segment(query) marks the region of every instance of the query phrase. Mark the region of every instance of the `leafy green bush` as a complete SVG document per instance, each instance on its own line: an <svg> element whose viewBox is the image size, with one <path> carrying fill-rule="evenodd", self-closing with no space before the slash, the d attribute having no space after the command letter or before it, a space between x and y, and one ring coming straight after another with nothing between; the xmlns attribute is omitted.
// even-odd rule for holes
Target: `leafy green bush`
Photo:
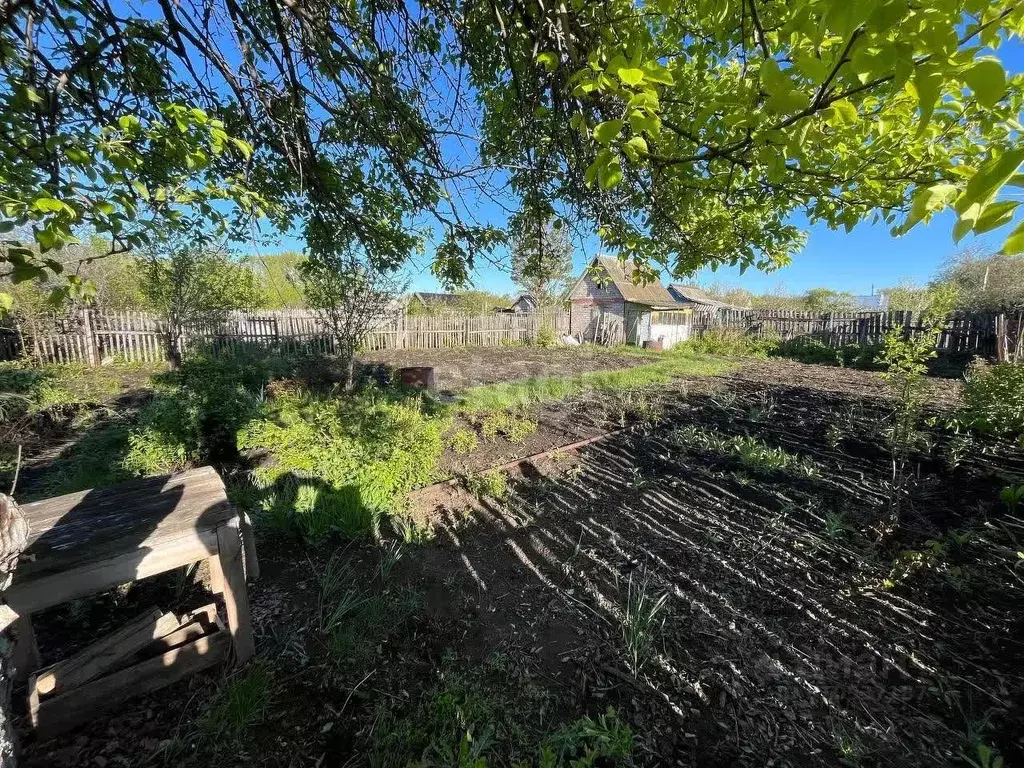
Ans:
<svg viewBox="0 0 1024 768"><path fill-rule="evenodd" d="M746 468L757 471L785 471L804 476L811 476L817 474L817 467L812 459L791 453L780 447L773 447L753 436L743 435L730 436L712 428L703 429L692 425L678 428L670 432L670 441L681 447L701 450L734 457Z"/></svg>
<svg viewBox="0 0 1024 768"><path fill-rule="evenodd" d="M285 390L261 406L258 417L249 422L238 434L238 448L269 452L272 462L254 471L254 480L264 492L262 506L270 522L297 532L309 541L320 541L335 532L350 536L376 529L381 516L390 512L409 491L430 481L441 454L449 418L425 413L420 400L389 401L373 390L344 398Z"/></svg>
<svg viewBox="0 0 1024 768"><path fill-rule="evenodd" d="M959 418L974 428L997 435L1012 436L1024 436L1024 363L1003 363L989 365L977 360L969 369L964 390L964 407Z"/></svg>
<svg viewBox="0 0 1024 768"><path fill-rule="evenodd" d="M508 479L506 474L497 470L493 470L488 472L466 477L465 484L468 491L479 498L489 497L499 500L503 499L508 493Z"/></svg>
<svg viewBox="0 0 1024 768"><path fill-rule="evenodd" d="M186 361L180 370L164 374L160 379L160 388L152 401L143 408L136 427L130 432L128 453L124 460L124 467L135 474L160 474L179 470L203 461L234 455L237 451L236 434L239 428L256 415L266 379L271 375L265 360L242 354L220 359L197 356Z"/></svg>
<svg viewBox="0 0 1024 768"><path fill-rule="evenodd" d="M475 432L462 428L454 431L448 439L448 444L454 452L461 455L471 453L477 450L479 446L479 442Z"/></svg>
<svg viewBox="0 0 1024 768"><path fill-rule="evenodd" d="M535 344L543 348L549 348L554 347L557 342L554 330L550 326L544 325L539 328L534 340Z"/></svg>
<svg viewBox="0 0 1024 768"><path fill-rule="evenodd" d="M187 389L158 393L142 411L137 426L130 431L128 438L128 451L122 463L123 467L133 474L142 475L164 474L187 468L199 459L201 438L199 427L200 411L197 399Z"/></svg>
<svg viewBox="0 0 1024 768"><path fill-rule="evenodd" d="M752 336L737 328L719 327L712 327L679 346L693 352L716 355L766 357L778 346L778 339L772 335Z"/></svg>
<svg viewBox="0 0 1024 768"><path fill-rule="evenodd" d="M775 349L770 352L771 356L783 357L805 363L835 366L843 366L844 358L841 350L830 346L817 339L811 338L789 339L779 343Z"/></svg>
<svg viewBox="0 0 1024 768"><path fill-rule="evenodd" d="M527 416L519 416L510 411L496 411L485 416L480 424L482 436L492 440L500 434L514 444L522 443L531 434L536 431L537 422Z"/></svg>
<svg viewBox="0 0 1024 768"><path fill-rule="evenodd" d="M867 369L877 368L876 357L880 351L878 347L855 344L847 344L838 348L814 338L798 338L780 342L768 353L772 356L783 357L805 363Z"/></svg>

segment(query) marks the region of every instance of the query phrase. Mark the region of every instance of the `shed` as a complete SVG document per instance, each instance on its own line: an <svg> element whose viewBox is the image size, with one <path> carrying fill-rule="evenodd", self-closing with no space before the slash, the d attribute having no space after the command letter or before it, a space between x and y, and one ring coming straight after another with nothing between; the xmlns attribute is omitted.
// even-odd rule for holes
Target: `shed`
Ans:
<svg viewBox="0 0 1024 768"><path fill-rule="evenodd" d="M460 295L452 293L413 292L409 298L408 304L437 311L444 313L455 313L460 309L461 303Z"/></svg>
<svg viewBox="0 0 1024 768"><path fill-rule="evenodd" d="M570 311L570 333L582 340L603 343L620 343L641 344L645 341L662 338L666 348L689 337L691 311L677 301L660 282L642 283L634 280L636 269L632 262L623 262L614 257L601 255L595 258L569 291Z"/></svg>
<svg viewBox="0 0 1024 768"><path fill-rule="evenodd" d="M496 313L509 313L516 314L537 311L540 307L540 302L531 294L527 293L523 293L507 308L495 307Z"/></svg>

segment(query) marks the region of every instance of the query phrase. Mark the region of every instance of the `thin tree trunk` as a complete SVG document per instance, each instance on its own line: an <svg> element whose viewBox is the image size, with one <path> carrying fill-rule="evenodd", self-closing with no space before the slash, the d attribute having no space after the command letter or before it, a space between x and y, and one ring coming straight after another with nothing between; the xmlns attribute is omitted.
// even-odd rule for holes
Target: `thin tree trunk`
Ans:
<svg viewBox="0 0 1024 768"><path fill-rule="evenodd" d="M16 638L9 627L0 637L0 768L15 768L18 761L17 741L11 717L11 696L14 672L11 663ZM9 585L20 554L26 546L28 535L27 521L17 504L8 496L0 493L0 585L4 591Z"/></svg>
<svg viewBox="0 0 1024 768"><path fill-rule="evenodd" d="M355 357L353 353L346 353L344 391L350 391L354 389L354 367Z"/></svg>

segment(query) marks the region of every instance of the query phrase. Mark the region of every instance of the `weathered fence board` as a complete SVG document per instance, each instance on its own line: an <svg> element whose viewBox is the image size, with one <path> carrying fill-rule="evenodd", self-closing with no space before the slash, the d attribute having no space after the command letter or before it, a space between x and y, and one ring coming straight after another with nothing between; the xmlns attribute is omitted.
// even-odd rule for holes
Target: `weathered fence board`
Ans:
<svg viewBox="0 0 1024 768"><path fill-rule="evenodd" d="M895 329L911 335L923 333L926 329L920 314L907 311L841 313L816 313L779 310L711 310L694 314L694 334L701 334L717 328L727 328L758 336L777 336L784 340L812 340L834 347L856 344L867 346L879 346L888 333ZM1012 339L1012 344L1020 345L1018 328L1024 324L1024 312L1002 313L955 313L944 327L936 345L941 354L973 354L1004 358L1002 351L1008 333Z"/></svg>
<svg viewBox="0 0 1024 768"><path fill-rule="evenodd" d="M0 329L0 360L14 359L23 355L44 362L96 365L106 362L156 362L165 358L165 326L158 318L139 311L120 311L84 310L66 316L48 318L23 329ZM568 332L568 313L563 310L545 310L531 313L503 313L475 317L459 315L419 316L396 315L382 319L362 345L369 351L392 349L430 349L463 346L493 346L531 341L545 326L560 336ZM323 353L333 352L333 343L316 313L305 310L234 312L223 324L189 329L181 345L183 354L207 345L217 353L228 353L253 344L289 352L304 350Z"/></svg>

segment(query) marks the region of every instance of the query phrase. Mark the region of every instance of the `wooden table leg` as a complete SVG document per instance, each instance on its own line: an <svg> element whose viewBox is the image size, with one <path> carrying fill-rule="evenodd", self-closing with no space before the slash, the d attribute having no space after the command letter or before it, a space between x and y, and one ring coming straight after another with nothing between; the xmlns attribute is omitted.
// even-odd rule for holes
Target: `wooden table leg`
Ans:
<svg viewBox="0 0 1024 768"><path fill-rule="evenodd" d="M248 515L244 513L240 513L240 529L245 557L245 568L247 581L251 582L259 579L259 565L258 561L253 527L251 520Z"/></svg>
<svg viewBox="0 0 1024 768"><path fill-rule="evenodd" d="M222 574L223 592L229 628L233 639L236 663L241 664L248 660L254 652L254 642L252 632L243 561L239 518L235 517L217 530L220 569Z"/></svg>
<svg viewBox="0 0 1024 768"><path fill-rule="evenodd" d="M210 592L213 594L222 594L224 590L224 576L221 567L219 553L207 560L210 572Z"/></svg>
<svg viewBox="0 0 1024 768"><path fill-rule="evenodd" d="M10 627L15 639L12 658L15 682L25 682L30 675L40 668L41 662L38 648L31 620L28 615L22 615L17 618Z"/></svg>

